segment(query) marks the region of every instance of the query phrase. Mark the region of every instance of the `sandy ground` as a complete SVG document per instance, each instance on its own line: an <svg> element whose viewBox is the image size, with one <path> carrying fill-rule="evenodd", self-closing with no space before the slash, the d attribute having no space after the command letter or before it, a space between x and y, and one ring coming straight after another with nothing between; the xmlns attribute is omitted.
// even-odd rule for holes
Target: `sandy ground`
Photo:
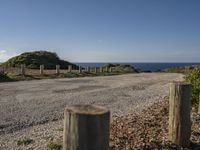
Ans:
<svg viewBox="0 0 200 150"><path fill-rule="evenodd" d="M132 110L143 109L141 108L167 95L169 91L167 83L174 80L182 80L183 75L179 74L159 73L145 73L143 74L132 74L115 76L97 77L89 77L74 79L63 79L47 80L27 81L8 83L0 83L0 134L2 134L30 126L44 123L50 121L61 119L63 116L63 110L66 105L79 104L96 104L105 106L109 108L114 116L117 115L122 115L126 114Z"/></svg>
<svg viewBox="0 0 200 150"><path fill-rule="evenodd" d="M88 77L73 79L60 79L48 80L26 81L7 83L0 83L0 149L2 145L6 146L5 142L11 142L15 139L25 136L21 133L26 133L32 131L31 133L38 134L45 136L49 135L48 127L58 128L62 127L63 111L66 105L79 104L95 104L108 107L111 111L112 117L124 115L134 112L138 113L143 109L149 106L155 102L161 100L169 94L169 87L168 83L172 81L178 81L183 80L183 75L172 73L143 73L139 74L130 74L114 76L98 77ZM60 122L60 125L55 127L54 123L53 121Z"/></svg>

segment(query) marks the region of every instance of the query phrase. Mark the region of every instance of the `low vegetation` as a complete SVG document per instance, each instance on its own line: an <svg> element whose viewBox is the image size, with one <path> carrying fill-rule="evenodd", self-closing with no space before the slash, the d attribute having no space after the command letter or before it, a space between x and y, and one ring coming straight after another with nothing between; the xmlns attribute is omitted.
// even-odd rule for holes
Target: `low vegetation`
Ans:
<svg viewBox="0 0 200 150"><path fill-rule="evenodd" d="M138 70L137 70L132 66L128 64L113 64L109 63L109 64L104 65L104 67L108 67L113 69L114 72L118 72L129 73L138 72Z"/></svg>
<svg viewBox="0 0 200 150"><path fill-rule="evenodd" d="M18 67L22 64L25 64L27 68L32 69L39 69L40 65L44 65L46 69L55 69L56 64L57 65L60 65L60 68L63 69L67 69L68 67L68 65L73 65L71 66L75 69L78 69L78 66L67 61L63 60L60 59L56 53L45 51L34 51L32 52L28 52L20 54L22 55L16 56L14 57L9 59L9 60L2 64L2 66L17 67Z"/></svg>
<svg viewBox="0 0 200 150"><path fill-rule="evenodd" d="M25 146L30 144L34 141L32 139L26 138L25 139L19 140L17 142L18 147L19 146L24 145Z"/></svg>
<svg viewBox="0 0 200 150"><path fill-rule="evenodd" d="M1 74L0 72L0 82L6 82L13 81L12 77L11 79L7 74Z"/></svg>
<svg viewBox="0 0 200 150"><path fill-rule="evenodd" d="M129 65L113 64L108 64L104 66L103 67L104 71L102 72L101 73L98 67L97 72L94 71L94 68L91 68L89 72L83 70L80 74L78 71L79 70L74 70L71 72L67 72L66 68L65 70L61 69L59 74L56 74L55 70L51 70L45 69L43 75L40 75L39 70L40 69L26 69L25 71L25 75L20 75L20 70L19 68L15 68L5 69L5 72L1 74L0 72L0 82L16 81L27 80L35 80L46 79L65 78L85 77L87 76L91 77L96 76L101 76L118 75L128 73L137 73L138 71L133 67ZM106 67L111 68L112 68L112 72L109 71L111 70L105 70Z"/></svg>
<svg viewBox="0 0 200 150"><path fill-rule="evenodd" d="M190 82L192 85L193 86L192 91L192 106L197 109L198 107L199 102L200 86L200 68L195 68L197 69L194 69L187 74L186 76L186 80Z"/></svg>
<svg viewBox="0 0 200 150"><path fill-rule="evenodd" d="M58 142L49 141L51 142L47 144L47 148L51 150L61 150L62 148L62 141L56 141Z"/></svg>

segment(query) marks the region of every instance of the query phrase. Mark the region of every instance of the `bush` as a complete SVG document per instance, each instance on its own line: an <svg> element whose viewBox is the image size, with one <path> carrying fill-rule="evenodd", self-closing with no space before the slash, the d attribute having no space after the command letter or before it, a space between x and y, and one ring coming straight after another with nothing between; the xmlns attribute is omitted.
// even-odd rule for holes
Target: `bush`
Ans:
<svg viewBox="0 0 200 150"><path fill-rule="evenodd" d="M34 141L32 139L26 138L25 139L19 140L17 141L17 145L28 145L32 143Z"/></svg>
<svg viewBox="0 0 200 150"><path fill-rule="evenodd" d="M186 76L186 80L190 82L192 85L192 106L196 108L198 107L199 100L200 88L200 68L196 69L195 69L189 72Z"/></svg>
<svg viewBox="0 0 200 150"><path fill-rule="evenodd" d="M6 74L4 74L0 73L0 82L4 82L11 81L13 80Z"/></svg>
<svg viewBox="0 0 200 150"><path fill-rule="evenodd" d="M21 64L25 64L27 68L32 69L39 69L41 64L45 66L45 69L55 69L56 64L57 65L60 65L60 68L63 69L67 69L68 67L68 65L73 65L71 66L75 69L78 69L78 66L67 61L61 60L56 53L45 51L33 51L35 52L30 52L22 53L21 55L10 58L7 62L3 63L2 66L16 67L20 67Z"/></svg>

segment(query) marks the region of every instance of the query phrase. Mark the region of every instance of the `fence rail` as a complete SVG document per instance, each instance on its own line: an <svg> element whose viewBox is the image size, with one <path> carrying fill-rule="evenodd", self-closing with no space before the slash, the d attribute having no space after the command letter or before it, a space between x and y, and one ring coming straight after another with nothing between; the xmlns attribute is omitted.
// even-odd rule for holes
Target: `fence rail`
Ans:
<svg viewBox="0 0 200 150"><path fill-rule="evenodd" d="M73 70L71 65L68 66L68 69L60 69L60 65L56 65L55 68L56 69L45 69L45 67L44 65L40 65L39 69L30 69L25 66L26 65L21 65L21 67L4 67L0 66L0 72L1 74L6 73L8 73L20 75L50 75L64 73L68 73L72 72L77 73L81 73L85 72L90 73L101 73L108 72L108 69L110 72L114 72L112 68L104 67L88 67L84 68L80 66L79 69L75 70L74 68Z"/></svg>

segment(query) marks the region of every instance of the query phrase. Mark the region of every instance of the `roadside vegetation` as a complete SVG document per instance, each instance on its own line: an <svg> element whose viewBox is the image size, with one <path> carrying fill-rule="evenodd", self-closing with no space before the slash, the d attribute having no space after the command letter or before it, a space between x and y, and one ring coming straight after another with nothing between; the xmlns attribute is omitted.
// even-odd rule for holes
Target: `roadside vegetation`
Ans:
<svg viewBox="0 0 200 150"><path fill-rule="evenodd" d="M186 66L184 67L170 68L165 70L165 72L176 73L181 73L185 74L185 77L186 81L190 82L192 85L192 94L191 103L194 110L197 111L199 105L200 95L199 97L200 93L200 68L197 66Z"/></svg>
<svg viewBox="0 0 200 150"><path fill-rule="evenodd" d="M194 69L187 74L186 76L186 80L190 82L192 85L192 99L191 103L192 101L192 106L197 110L199 102L200 88L200 68L195 68L197 69Z"/></svg>
<svg viewBox="0 0 200 150"><path fill-rule="evenodd" d="M26 138L24 139L18 140L17 143L18 146L23 146L21 145L25 146L30 144L34 141L32 139Z"/></svg>
<svg viewBox="0 0 200 150"><path fill-rule="evenodd" d="M37 80L46 79L65 78L70 78L87 77L102 76L119 75L129 73L138 73L138 71L131 66L127 65L121 65L119 64L115 66L113 64L112 71L111 73L108 69L108 71L100 72L99 68L96 73L92 67L90 72L88 72L83 70L80 74L78 70L74 70L71 72L67 72L67 70L60 70L60 73L58 74L55 73L55 70L45 70L43 75L40 75L39 70L40 69L27 69L25 75L21 75L17 73L18 71L16 70L20 70L19 68L17 69L15 68L10 71L11 70L3 72L5 73L0 73L0 82L18 81L27 80ZM104 66L104 70L105 68L107 66ZM107 65L110 66L111 64Z"/></svg>
<svg viewBox="0 0 200 150"><path fill-rule="evenodd" d="M78 70L79 66L64 60L61 60L57 54L52 52L44 51L34 51L32 52L26 52L12 58L5 62L0 65L0 82L18 81L25 80L36 80L45 79L64 78L68 78L92 76L100 76L117 75L127 73L136 73L138 72L133 66L121 64L106 64L105 66L101 66L105 69L107 66L107 70L103 72L101 72L99 68L95 72L95 68L89 68L93 71L87 72L84 67L82 70L83 70L80 74ZM25 75L20 75L20 69L21 65L25 65ZM56 75L55 69L56 65L60 65L60 73ZM45 66L44 67L44 74L40 74L39 70L41 65ZM71 72L67 72L68 67L69 65L71 66L73 71ZM108 70L112 67L112 71Z"/></svg>

